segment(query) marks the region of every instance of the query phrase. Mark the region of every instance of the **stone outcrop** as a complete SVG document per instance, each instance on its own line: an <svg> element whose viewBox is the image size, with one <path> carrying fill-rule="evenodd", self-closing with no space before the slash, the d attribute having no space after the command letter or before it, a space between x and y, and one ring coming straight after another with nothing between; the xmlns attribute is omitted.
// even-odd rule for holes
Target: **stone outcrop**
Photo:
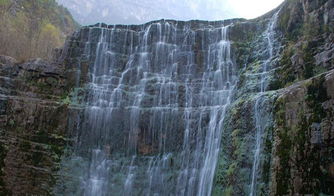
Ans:
<svg viewBox="0 0 334 196"><path fill-rule="evenodd" d="M0 192L4 195L50 195L50 189L55 181L54 173L57 169L63 150L67 142L65 137L67 123L68 107L62 100L65 93L64 89L65 81L61 66L49 63L39 59L34 60L23 63L18 63L15 59L1 55L0 60L0 133L1 163Z"/></svg>
<svg viewBox="0 0 334 196"><path fill-rule="evenodd" d="M281 90L278 98L275 104L275 125L273 141L272 178L271 195L286 195L323 193L331 196L334 192L333 186L334 182L333 167L334 161L333 157L334 137L334 99L333 95L334 89L334 72L333 70L304 81L299 82Z"/></svg>

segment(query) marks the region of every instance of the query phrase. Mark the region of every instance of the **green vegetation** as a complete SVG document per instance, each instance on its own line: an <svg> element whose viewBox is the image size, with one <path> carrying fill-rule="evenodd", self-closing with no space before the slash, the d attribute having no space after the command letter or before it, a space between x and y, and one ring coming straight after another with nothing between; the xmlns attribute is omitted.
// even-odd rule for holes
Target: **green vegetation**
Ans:
<svg viewBox="0 0 334 196"><path fill-rule="evenodd" d="M81 107L83 102L84 102L85 90L84 88L74 88L67 92L61 97L61 104L66 105L70 105L78 107Z"/></svg>
<svg viewBox="0 0 334 196"><path fill-rule="evenodd" d="M60 6L53 0L27 0L23 1L11 0L0 0L0 45L2 46L0 49L0 54L11 56L20 60L25 60L38 57L45 58L51 58L52 52L54 48L61 47L63 44L67 35L71 34L78 26L68 11L64 8Z"/></svg>
<svg viewBox="0 0 334 196"><path fill-rule="evenodd" d="M328 37L328 34L333 32L324 21L319 19L312 15L306 15L302 9L302 5L301 2L294 0L289 0L287 4L282 9L280 17L278 21L278 27L283 33L285 38L284 43L285 46L282 57L279 63L280 67L277 72L275 83L275 89L286 87L297 81L308 79L314 76L325 72L331 69L316 64L314 56L322 50L318 48L326 43L324 37ZM318 7L325 3L325 1L319 1Z"/></svg>
<svg viewBox="0 0 334 196"><path fill-rule="evenodd" d="M4 178L3 180L2 176L4 176L5 159L6 155L8 150L4 144L0 143L0 177L1 175L0 182L0 193L4 194L5 195L9 195L8 191L5 188ZM0 130L0 133L4 132L2 131L4 130Z"/></svg>
<svg viewBox="0 0 334 196"><path fill-rule="evenodd" d="M71 100L69 96L67 96L63 99L62 100L62 104L66 105L70 105L71 104Z"/></svg>

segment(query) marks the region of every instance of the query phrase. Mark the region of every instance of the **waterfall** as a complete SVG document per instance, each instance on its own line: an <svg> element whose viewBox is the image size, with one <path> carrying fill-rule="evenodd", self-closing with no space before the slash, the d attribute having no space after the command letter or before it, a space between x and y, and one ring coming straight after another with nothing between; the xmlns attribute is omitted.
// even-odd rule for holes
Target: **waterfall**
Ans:
<svg viewBox="0 0 334 196"><path fill-rule="evenodd" d="M84 48L82 57L89 60L89 83L86 87L87 91L85 111L82 115L74 150L71 160L81 160L74 168L80 167L81 173L78 178L80 182L72 193L89 196L98 195L104 196L113 195L166 195L205 196L210 195L219 152L225 114L237 79L235 66L231 58L231 43L229 39L229 25L220 22L197 24L191 22L179 22L162 20L138 26L113 26L109 27L95 26L88 27L80 33Z"/></svg>
<svg viewBox="0 0 334 196"><path fill-rule="evenodd" d="M265 93L267 87L268 77L270 73L270 65L274 57L274 51L275 29L278 17L280 10L275 13L268 23L268 27L264 33L264 37L267 44L268 57L262 65L262 71L260 74L260 91L258 96L257 96L254 108L255 122L256 133L255 138L255 149L253 159L253 164L251 174L251 179L250 196L257 195L257 181L259 177L258 175L260 167L261 154L261 150L263 141L263 137L267 122L266 121L265 115L267 115L265 111L262 111L267 100Z"/></svg>

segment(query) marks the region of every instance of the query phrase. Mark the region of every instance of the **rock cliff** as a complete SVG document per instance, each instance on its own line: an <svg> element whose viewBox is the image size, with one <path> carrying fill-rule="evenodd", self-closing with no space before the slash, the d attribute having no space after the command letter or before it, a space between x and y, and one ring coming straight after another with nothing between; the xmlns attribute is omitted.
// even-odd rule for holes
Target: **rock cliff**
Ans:
<svg viewBox="0 0 334 196"><path fill-rule="evenodd" d="M0 189L2 195L49 195L52 186L55 181L55 172L58 168L57 161L58 163L67 142L65 138L67 122L68 108L62 97L65 95L64 87L66 83L61 66L56 64L51 64L40 59L21 63L9 57L0 56L0 85L1 137L0 141L1 151L1 182Z"/></svg>

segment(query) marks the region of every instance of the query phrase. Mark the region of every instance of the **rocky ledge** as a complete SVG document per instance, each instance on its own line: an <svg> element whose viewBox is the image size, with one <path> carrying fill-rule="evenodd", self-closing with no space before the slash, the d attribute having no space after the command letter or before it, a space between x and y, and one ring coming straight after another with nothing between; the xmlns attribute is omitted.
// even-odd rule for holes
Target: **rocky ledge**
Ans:
<svg viewBox="0 0 334 196"><path fill-rule="evenodd" d="M0 191L1 195L51 195L50 189L55 181L54 175L64 148L67 141L64 137L66 131L68 110L68 106L64 100L65 89L66 82L63 73L63 68L59 65L38 59L32 60L27 62L21 63L10 57L0 56L0 160Z"/></svg>

